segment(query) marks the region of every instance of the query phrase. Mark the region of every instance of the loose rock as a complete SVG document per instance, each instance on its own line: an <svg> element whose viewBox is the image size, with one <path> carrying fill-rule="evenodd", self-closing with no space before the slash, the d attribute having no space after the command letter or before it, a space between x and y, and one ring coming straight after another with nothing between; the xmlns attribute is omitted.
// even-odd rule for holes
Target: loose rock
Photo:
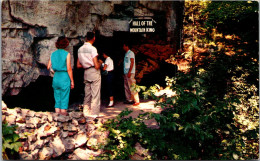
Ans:
<svg viewBox="0 0 260 161"><path fill-rule="evenodd" d="M4 102L3 100L2 102L2 110L7 110L7 106Z"/></svg>
<svg viewBox="0 0 260 161"><path fill-rule="evenodd" d="M83 113L81 112L76 112L72 111L74 112L69 113L69 116L73 118L78 119L82 117L83 117Z"/></svg>
<svg viewBox="0 0 260 161"><path fill-rule="evenodd" d="M53 148L54 152L52 156L54 157L54 158L59 156L63 154L62 153L66 152L65 151L65 147L61 140L57 135L51 143L50 142L50 147Z"/></svg>
<svg viewBox="0 0 260 161"><path fill-rule="evenodd" d="M85 124L86 122L86 118L83 117L79 119L78 122L79 123L81 124Z"/></svg>
<svg viewBox="0 0 260 161"><path fill-rule="evenodd" d="M51 157L53 154L53 149L49 147L44 147L39 153L39 160L47 160L51 159Z"/></svg>
<svg viewBox="0 0 260 161"><path fill-rule="evenodd" d="M73 155L74 153L76 157L82 160L90 160L91 155L88 153L88 151L78 148L74 151Z"/></svg>
<svg viewBox="0 0 260 161"><path fill-rule="evenodd" d="M97 131L93 131L95 132L92 132L89 139L87 143L88 148L93 150L97 150L100 145L104 145L107 144L107 139L109 132L107 131L103 132Z"/></svg>
<svg viewBox="0 0 260 161"><path fill-rule="evenodd" d="M72 120L72 124L76 126L80 125L79 124L77 120L73 118Z"/></svg>
<svg viewBox="0 0 260 161"><path fill-rule="evenodd" d="M76 136L75 139L75 146L76 148L81 146L85 144L86 144L86 143L88 139L86 135L87 134L80 134Z"/></svg>
<svg viewBox="0 0 260 161"><path fill-rule="evenodd" d="M63 140L62 141L64 145L66 150L64 151L67 152L73 152L73 151L75 148L75 139L71 138L67 138Z"/></svg>
<svg viewBox="0 0 260 161"><path fill-rule="evenodd" d="M8 115L10 116L6 116L6 120L9 126L10 125L15 125L16 121L16 116L14 115Z"/></svg>

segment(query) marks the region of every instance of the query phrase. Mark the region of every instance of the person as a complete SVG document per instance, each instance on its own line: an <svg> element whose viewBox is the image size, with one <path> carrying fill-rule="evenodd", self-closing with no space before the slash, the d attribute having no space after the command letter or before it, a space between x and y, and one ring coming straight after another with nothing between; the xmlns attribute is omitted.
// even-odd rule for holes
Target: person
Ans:
<svg viewBox="0 0 260 161"><path fill-rule="evenodd" d="M108 56L107 52L103 52L103 56L105 60L104 65L102 62L102 69L105 76L106 81L106 85L108 89L108 93L109 95L110 101L107 107L113 107L114 105L113 88L113 82L114 76L113 72L114 68L113 60Z"/></svg>
<svg viewBox="0 0 260 161"><path fill-rule="evenodd" d="M101 100L100 102L101 79L101 75L100 71L101 63L98 59L98 55L97 50L93 45L95 41L95 34L92 32L88 32L86 36L86 41L78 50L78 54L77 67L80 68L84 68L84 77L85 91L85 95L83 105L83 113L85 117L90 117L95 118L99 116Z"/></svg>
<svg viewBox="0 0 260 161"><path fill-rule="evenodd" d="M67 111L69 102L70 89L73 89L74 87L73 72L72 74L71 62L70 53L64 49L69 45L69 40L65 37L59 37L56 43L56 46L57 50L51 54L50 60L49 60L47 68L48 70L52 69L54 72L53 80L52 85L54 91L55 105L55 112L63 115L67 115Z"/></svg>
<svg viewBox="0 0 260 161"><path fill-rule="evenodd" d="M131 90L131 86L135 84L136 83L135 76L135 55L130 49L129 43L128 42L124 42L123 45L123 49L126 53L125 54L123 66L124 66L124 85L126 100L124 103L127 104L134 104L132 105L137 106L140 104L139 99L139 97L138 92ZM133 101L134 99L134 103Z"/></svg>

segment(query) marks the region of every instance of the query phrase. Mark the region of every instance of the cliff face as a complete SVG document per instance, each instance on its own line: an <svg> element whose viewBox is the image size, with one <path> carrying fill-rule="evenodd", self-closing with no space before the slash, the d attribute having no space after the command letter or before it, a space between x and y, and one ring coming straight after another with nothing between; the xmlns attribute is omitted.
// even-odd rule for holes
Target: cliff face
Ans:
<svg viewBox="0 0 260 161"><path fill-rule="evenodd" d="M73 60L75 53L75 47L79 45L88 31L98 31L101 37L115 37L114 33L129 32L129 21L134 17L147 15L153 17L157 22L159 27L157 31L153 36L141 35L142 39L139 44L133 47L138 55L145 55L146 59L137 62L137 79L140 81L145 74L159 68L158 62L167 58L175 52L179 48L180 31L182 12L179 8L183 6L183 2L165 2L133 1L104 1L100 2L90 1L58 1L46 0L42 1L28 0L24 1L10 0L2 1L2 91L2 95L17 95L21 89L37 79L41 75L49 75L46 67L51 53L56 50L55 46L55 42L59 36L64 35L68 37L70 41L70 46L66 49L70 52ZM164 42L157 41L162 38ZM72 66L74 66L74 62L72 59Z"/></svg>

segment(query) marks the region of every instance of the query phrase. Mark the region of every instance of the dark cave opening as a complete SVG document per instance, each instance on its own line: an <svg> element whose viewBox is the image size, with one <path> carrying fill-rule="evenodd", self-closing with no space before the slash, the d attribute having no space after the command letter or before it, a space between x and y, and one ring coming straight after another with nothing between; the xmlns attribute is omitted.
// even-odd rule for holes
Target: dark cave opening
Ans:
<svg viewBox="0 0 260 161"><path fill-rule="evenodd" d="M31 82L28 86L22 89L18 95L10 96L3 96L2 99L7 105L10 108L19 107L36 111L50 111L54 112L54 98L52 86L52 77L48 76L39 76L37 80L35 82Z"/></svg>

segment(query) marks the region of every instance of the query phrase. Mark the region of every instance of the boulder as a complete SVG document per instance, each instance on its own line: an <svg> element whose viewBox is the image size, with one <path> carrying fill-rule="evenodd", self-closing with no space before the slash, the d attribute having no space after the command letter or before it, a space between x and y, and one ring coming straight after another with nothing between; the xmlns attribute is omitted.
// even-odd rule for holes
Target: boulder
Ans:
<svg viewBox="0 0 260 161"><path fill-rule="evenodd" d="M61 125L61 127L64 131L68 131L69 124L67 123L65 123Z"/></svg>
<svg viewBox="0 0 260 161"><path fill-rule="evenodd" d="M28 117L28 116L27 114L26 121L26 127L31 128L36 128L40 121L41 120L37 117Z"/></svg>
<svg viewBox="0 0 260 161"><path fill-rule="evenodd" d="M55 158L61 155L65 152L65 148L64 144L63 144L61 139L59 138L61 137L56 136L50 144L50 146L54 151L53 155L51 156Z"/></svg>
<svg viewBox="0 0 260 161"><path fill-rule="evenodd" d="M59 130L57 127L51 126L52 127L47 130L45 130L45 132L47 135L48 136L52 135L53 134L58 130Z"/></svg>
<svg viewBox="0 0 260 161"><path fill-rule="evenodd" d="M16 120L17 123L26 123L26 121L24 117L20 116L21 117L17 117Z"/></svg>
<svg viewBox="0 0 260 161"><path fill-rule="evenodd" d="M70 111L69 116L73 118L78 119L82 117L83 117L83 113L81 112L73 112L75 111L71 112Z"/></svg>
<svg viewBox="0 0 260 161"><path fill-rule="evenodd" d="M36 149L41 149L44 145L44 141L42 139L38 139L35 143L32 144L34 144Z"/></svg>
<svg viewBox="0 0 260 161"><path fill-rule="evenodd" d="M137 154L133 154L135 155L130 156L130 160L145 160L145 157L141 157L141 156Z"/></svg>
<svg viewBox="0 0 260 161"><path fill-rule="evenodd" d="M7 106L4 102L3 100L2 103L2 107L1 105L2 109L3 110L7 110Z"/></svg>
<svg viewBox="0 0 260 161"><path fill-rule="evenodd" d="M136 153L137 154L141 156L147 156L151 154L148 153L148 149L143 148L140 143L137 142L135 145Z"/></svg>
<svg viewBox="0 0 260 161"><path fill-rule="evenodd" d="M69 124L68 129L69 132L77 132L78 131L77 127L72 124Z"/></svg>
<svg viewBox="0 0 260 161"><path fill-rule="evenodd" d="M62 131L61 133L61 137L66 138L67 137L69 132L67 131Z"/></svg>
<svg viewBox="0 0 260 161"><path fill-rule="evenodd" d="M53 149L49 147L44 147L39 153L39 160L50 160L52 155L53 155Z"/></svg>
<svg viewBox="0 0 260 161"><path fill-rule="evenodd" d="M81 146L86 144L88 139L86 135L86 134L81 133L81 134L76 135L75 138L75 143L74 141L75 144L76 149L77 148Z"/></svg>
<svg viewBox="0 0 260 161"><path fill-rule="evenodd" d="M5 119L6 121L6 116L4 115L2 115L2 123Z"/></svg>
<svg viewBox="0 0 260 161"><path fill-rule="evenodd" d="M83 118L78 119L78 123L83 124L87 123L86 122L86 118L85 117L81 117Z"/></svg>
<svg viewBox="0 0 260 161"><path fill-rule="evenodd" d="M65 147L65 152L73 152L75 148L75 139L73 138L67 137L69 138L63 139L62 140L62 141Z"/></svg>
<svg viewBox="0 0 260 161"><path fill-rule="evenodd" d="M33 160L38 160L39 156L39 149L35 149L35 150L31 152L31 153Z"/></svg>
<svg viewBox="0 0 260 161"><path fill-rule="evenodd" d="M107 143L107 139L109 134L109 131L100 131L96 130L94 131L90 134L89 139L87 143L87 147L90 149L97 150L99 146L104 145L108 144Z"/></svg>
<svg viewBox="0 0 260 161"><path fill-rule="evenodd" d="M24 152L20 152L19 155L21 160L34 160L32 155L27 152L23 151Z"/></svg>
<svg viewBox="0 0 260 161"><path fill-rule="evenodd" d="M28 135L28 136L27 138L29 142L35 142L37 139L37 134L32 134Z"/></svg>
<svg viewBox="0 0 260 161"><path fill-rule="evenodd" d="M24 119L27 115L27 113L30 111L27 109L21 109L21 114Z"/></svg>
<svg viewBox="0 0 260 161"><path fill-rule="evenodd" d="M29 143L27 142L25 142L21 145L23 145L23 150L25 151L29 151Z"/></svg>
<svg viewBox="0 0 260 161"><path fill-rule="evenodd" d="M44 123L48 122L48 117L47 116L43 116L42 119L41 117L39 123L43 125Z"/></svg>
<svg viewBox="0 0 260 161"><path fill-rule="evenodd" d="M45 139L43 139L44 143L44 145L48 145L53 139L53 137L48 137Z"/></svg>
<svg viewBox="0 0 260 161"><path fill-rule="evenodd" d="M82 124L78 126L80 132L81 131L84 133L86 133L86 125Z"/></svg>
<svg viewBox="0 0 260 161"><path fill-rule="evenodd" d="M6 116L6 120L9 126L10 125L15 125L16 121L16 116L14 115L8 115L10 116Z"/></svg>
<svg viewBox="0 0 260 161"><path fill-rule="evenodd" d="M29 149L30 151L34 151L36 148L36 144L32 143L29 142Z"/></svg>
<svg viewBox="0 0 260 161"><path fill-rule="evenodd" d="M96 128L96 126L92 124L88 123L86 125L87 133L89 134L93 132Z"/></svg>
<svg viewBox="0 0 260 161"><path fill-rule="evenodd" d="M43 112L36 112L35 115L37 117L42 118L44 116Z"/></svg>
<svg viewBox="0 0 260 161"><path fill-rule="evenodd" d="M20 114L22 109L19 107L15 107L14 109L18 115L18 112Z"/></svg>
<svg viewBox="0 0 260 161"><path fill-rule="evenodd" d="M53 117L51 113L49 112L47 112L46 115L47 115L47 119L49 122L53 122Z"/></svg>
<svg viewBox="0 0 260 161"><path fill-rule="evenodd" d="M17 116L17 111L14 109L12 109L8 108L7 111L7 115L12 115Z"/></svg>
<svg viewBox="0 0 260 161"><path fill-rule="evenodd" d="M59 115L55 115L53 114L54 121L63 122L67 122L71 119L70 118L69 116Z"/></svg>
<svg viewBox="0 0 260 161"><path fill-rule="evenodd" d="M36 130L37 135L38 133L37 139L40 139L44 137L47 137L47 135L46 131L50 129L51 127L51 126L48 122L44 124L42 126Z"/></svg>
<svg viewBox="0 0 260 161"><path fill-rule="evenodd" d="M70 155L71 160L92 160L93 158L94 157L100 156L99 155L103 152L100 150L96 151L88 150L90 149L85 149L77 148L73 153L71 157Z"/></svg>
<svg viewBox="0 0 260 161"><path fill-rule="evenodd" d="M73 118L72 120L72 124L76 126L80 125L79 124L77 120Z"/></svg>
<svg viewBox="0 0 260 161"><path fill-rule="evenodd" d="M80 148L78 148L72 153L77 157L75 158L79 158L79 160L90 160L91 158L90 159L91 155L92 154L87 153L89 152Z"/></svg>
<svg viewBox="0 0 260 161"><path fill-rule="evenodd" d="M35 124L31 123L26 123L26 127L29 128L36 128Z"/></svg>
<svg viewBox="0 0 260 161"><path fill-rule="evenodd" d="M33 111L29 110L26 116L29 117L34 117L36 113Z"/></svg>

